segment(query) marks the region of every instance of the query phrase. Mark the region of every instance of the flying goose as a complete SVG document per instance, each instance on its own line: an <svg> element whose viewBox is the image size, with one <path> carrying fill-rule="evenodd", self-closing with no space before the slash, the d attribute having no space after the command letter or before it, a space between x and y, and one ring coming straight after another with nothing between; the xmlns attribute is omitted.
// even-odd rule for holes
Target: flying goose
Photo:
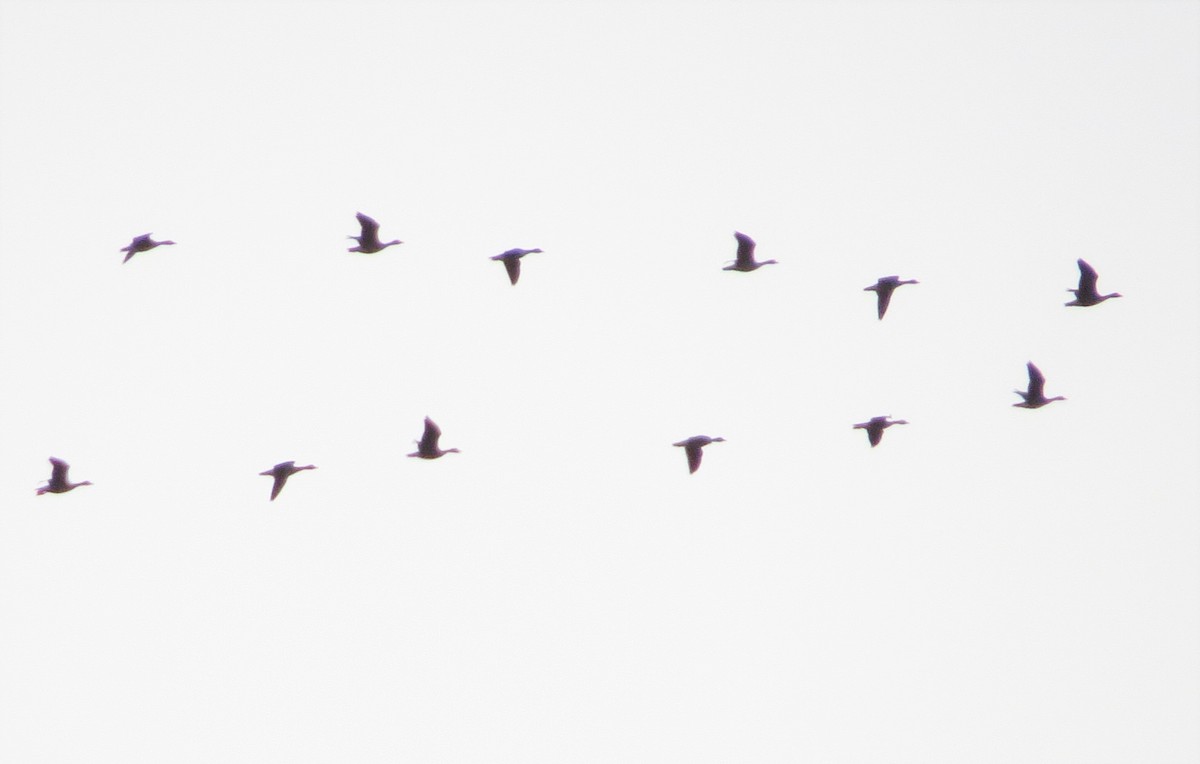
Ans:
<svg viewBox="0 0 1200 764"><path fill-rule="evenodd" d="M80 486L93 484L89 481L84 481L77 483L71 483L68 477L69 465L65 461L50 456L49 460L52 466L52 474L46 485L37 489L37 495L42 495L46 493L65 493Z"/></svg>
<svg viewBox="0 0 1200 764"><path fill-rule="evenodd" d="M540 248L528 249L514 248L495 256L492 256L490 259L503 262L509 277L512 285L516 285L520 276L520 258L528 254L535 253L543 253Z"/></svg>
<svg viewBox="0 0 1200 764"><path fill-rule="evenodd" d="M1100 295L1097 290L1098 273L1089 264L1082 259L1076 260L1080 271L1079 285L1077 289L1068 289L1067 291L1074 293L1077 297L1065 306L1092 306L1111 298L1123 297L1120 293L1112 293L1104 295Z"/></svg>
<svg viewBox="0 0 1200 764"><path fill-rule="evenodd" d="M379 223L363 213L359 212L356 217L361 227L361 235L346 237L358 241L358 247L348 248L348 252L357 252L370 254L379 252L389 246L403 244L401 240L394 240L382 244L378 236Z"/></svg>
<svg viewBox="0 0 1200 764"><path fill-rule="evenodd" d="M778 263L774 260L756 261L754 257L755 241L745 234L740 232L735 232L734 235L738 243L736 258L733 264L724 267L723 270L732 270L746 272L750 272L764 265Z"/></svg>
<svg viewBox="0 0 1200 764"><path fill-rule="evenodd" d="M295 466L295 461L288 461L277 464L269 470L259 473L260 475L273 477L274 481L271 493L270 500L273 501L279 495L290 476L300 471L316 469L315 465Z"/></svg>
<svg viewBox="0 0 1200 764"><path fill-rule="evenodd" d="M1029 361L1027 365L1029 380L1027 391L1015 390L1014 392L1024 398L1022 402L1012 404L1013 406L1034 409L1039 408L1053 401L1066 400L1063 396L1057 396L1050 398L1045 397L1044 392L1045 377L1033 363Z"/></svg>
<svg viewBox="0 0 1200 764"><path fill-rule="evenodd" d="M702 456L702 448L710 443L726 441L723 437L710 437L702 435L698 435L686 439L673 444L673 446L684 448L688 461L689 473L695 473L701 464Z"/></svg>
<svg viewBox="0 0 1200 764"><path fill-rule="evenodd" d="M120 250L127 253L122 263L128 262L132 258L134 254L148 251L162 245L175 245L174 241L167 240L161 241L155 241L151 238L151 234L147 233L133 238L130 244Z"/></svg>
<svg viewBox="0 0 1200 764"><path fill-rule="evenodd" d="M460 453L458 448L441 449L438 444L441 433L440 428L427 416L424 421L424 431L421 439L417 443L419 448L416 452L408 454L409 457L418 457L424 459L436 459L448 453Z"/></svg>
<svg viewBox="0 0 1200 764"><path fill-rule="evenodd" d="M909 423L905 420L889 420L889 416L877 416L871 418L868 422L860 423L853 425L853 429L866 429L871 448L877 446L881 441L884 430L893 425L904 425Z"/></svg>
<svg viewBox="0 0 1200 764"><path fill-rule="evenodd" d="M902 285L920 283L915 280L900 280L898 276L893 275L879 278L876 284L864 288L864 291L875 291L877 294L877 305L878 317L881 321L886 312L892 296L895 289Z"/></svg>

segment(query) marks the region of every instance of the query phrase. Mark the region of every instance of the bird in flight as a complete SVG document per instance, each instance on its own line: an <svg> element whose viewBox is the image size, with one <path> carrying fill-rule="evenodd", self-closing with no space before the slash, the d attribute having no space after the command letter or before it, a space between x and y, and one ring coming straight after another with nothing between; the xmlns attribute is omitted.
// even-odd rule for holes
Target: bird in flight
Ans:
<svg viewBox="0 0 1200 764"><path fill-rule="evenodd" d="M875 291L877 295L877 305L878 317L881 321L888 308L892 295L896 288L902 285L920 283L915 280L900 280L898 276L893 275L879 278L875 284L864 288L864 291Z"/></svg>
<svg viewBox="0 0 1200 764"><path fill-rule="evenodd" d="M269 470L258 473L263 476L273 477L274 480L270 498L271 502L280 494L290 476L300 471L316 469L315 465L296 466L294 461L288 461L277 464Z"/></svg>
<svg viewBox="0 0 1200 764"><path fill-rule="evenodd" d="M1064 305L1068 306L1092 306L1111 298L1118 298L1123 296L1119 293L1111 293L1104 295L1099 294L1097 288L1098 275L1094 268L1081 258L1076 261L1080 271L1079 285L1077 289L1067 289L1077 297Z"/></svg>
<svg viewBox="0 0 1200 764"><path fill-rule="evenodd" d="M46 493L65 493L80 486L93 484L89 481L84 481L77 483L71 483L68 477L69 465L65 461L51 456L49 460L52 466L52 474L46 485L37 489L37 495L42 495Z"/></svg>
<svg viewBox="0 0 1200 764"><path fill-rule="evenodd" d="M751 237L741 232L735 232L734 236L738 243L736 259L731 265L725 266L722 270L729 270L749 272L768 264L778 264L775 260L756 261L754 257L755 243Z"/></svg>
<svg viewBox="0 0 1200 764"><path fill-rule="evenodd" d="M358 247L348 248L348 252L357 252L370 254L379 252L389 246L403 244L401 240L394 240L382 244L378 236L379 223L363 213L359 212L356 217L361 227L361 235L346 237L358 241Z"/></svg>
<svg viewBox="0 0 1200 764"><path fill-rule="evenodd" d="M424 421L424 431L421 439L417 443L419 448L416 452L408 454L409 457L418 457L424 459L436 459L448 453L460 453L458 448L440 449L438 442L441 435L441 429L427 416Z"/></svg>
<svg viewBox="0 0 1200 764"><path fill-rule="evenodd" d="M521 266L520 259L528 254L535 253L543 253L540 248L528 249L514 248L498 255L493 256L489 259L503 262L512 285L516 285L520 276Z"/></svg>
<svg viewBox="0 0 1200 764"><path fill-rule="evenodd" d="M877 446L881 441L884 431L890 426L899 424L904 425L909 423L905 420L889 420L889 416L877 416L871 418L868 422L860 423L853 425L853 429L866 429L871 448Z"/></svg>
<svg viewBox="0 0 1200 764"><path fill-rule="evenodd" d="M127 253L122 263L128 262L135 254L151 250L159 246L168 245L173 245L176 243L170 240L158 241L152 240L150 232L136 237L132 240L130 244L120 250Z"/></svg>
<svg viewBox="0 0 1200 764"><path fill-rule="evenodd" d="M1064 396L1056 396L1048 399L1044 394L1045 377L1033 363L1029 361L1027 365L1029 380L1027 391L1015 390L1014 392L1024 398L1022 402L1012 404L1013 406L1034 409L1039 408L1053 401L1066 400Z"/></svg>
<svg viewBox="0 0 1200 764"><path fill-rule="evenodd" d="M702 451L703 447L715 442L723 442L726 440L722 437L711 437L702 435L698 435L686 439L673 444L673 446L684 448L688 461L689 473L695 473L700 466L702 458Z"/></svg>

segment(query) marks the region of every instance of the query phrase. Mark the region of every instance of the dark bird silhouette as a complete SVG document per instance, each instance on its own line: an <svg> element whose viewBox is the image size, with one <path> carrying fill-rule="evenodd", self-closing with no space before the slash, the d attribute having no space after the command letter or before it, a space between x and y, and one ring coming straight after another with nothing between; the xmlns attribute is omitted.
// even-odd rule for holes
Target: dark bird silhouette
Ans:
<svg viewBox="0 0 1200 764"><path fill-rule="evenodd" d="M46 485L37 489L37 495L48 493L65 493L80 486L93 484L89 481L84 481L77 483L71 483L68 477L69 465L65 461L50 456L49 460L52 466L52 474Z"/></svg>
<svg viewBox="0 0 1200 764"><path fill-rule="evenodd" d="M748 235L735 231L734 235L738 243L736 259L731 265L725 266L722 270L730 270L748 272L755 270L764 265L778 263L774 260L758 261L754 259L755 242Z"/></svg>
<svg viewBox="0 0 1200 764"><path fill-rule="evenodd" d="M427 416L424 421L424 431L421 439L417 443L419 448L416 452L408 454L409 457L417 457L425 459L436 459L448 453L460 453L458 448L440 449L438 442L441 435L441 429Z"/></svg>
<svg viewBox="0 0 1200 764"><path fill-rule="evenodd" d="M378 236L379 223L363 213L359 212L356 217L361 227L361 235L347 237L358 241L358 247L348 248L348 252L357 252L370 254L379 252L389 246L403 244L401 240L394 240L382 244Z"/></svg>
<svg viewBox="0 0 1200 764"><path fill-rule="evenodd" d="M1067 291L1074 293L1077 297L1064 305L1068 306L1092 306L1111 298L1118 298L1123 296L1119 293L1112 293L1104 295L1099 294L1097 290L1098 273L1089 264L1082 259L1076 260L1080 271L1079 285L1077 289L1068 289Z"/></svg>
<svg viewBox="0 0 1200 764"><path fill-rule="evenodd" d="M314 465L296 466L294 461L289 461L277 464L269 470L259 473L260 475L273 477L274 481L271 493L270 500L273 501L281 492L290 476L300 471L317 469Z"/></svg>
<svg viewBox="0 0 1200 764"><path fill-rule="evenodd" d="M1029 380L1027 391L1015 390L1014 392L1024 398L1022 402L1012 404L1013 406L1034 409L1039 408L1053 401L1066 400L1064 396L1057 396L1050 398L1045 397L1044 392L1045 377L1033 363L1029 361L1027 365Z"/></svg>
<svg viewBox="0 0 1200 764"><path fill-rule="evenodd" d="M702 456L702 448L710 443L719 442L724 442L724 437L710 437L702 435L698 435L686 439L673 444L673 446L684 448L688 461L689 473L695 473L701 464Z"/></svg>
<svg viewBox="0 0 1200 764"><path fill-rule="evenodd" d="M174 241L167 240L161 241L154 241L151 237L151 233L135 237L130 244L120 250L127 253L122 263L128 262L134 254L149 251L159 246L168 245L175 245Z"/></svg>
<svg viewBox="0 0 1200 764"><path fill-rule="evenodd" d="M512 285L516 285L520 276L521 265L519 259L528 254L535 253L543 253L540 248L526 249L514 248L495 256L492 256L490 259L503 262Z"/></svg>
<svg viewBox="0 0 1200 764"><path fill-rule="evenodd" d="M889 420L889 416L877 416L871 418L868 422L860 423L853 425L853 429L866 429L871 447L877 446L881 441L884 432L889 426L900 424L901 426L909 423L905 420Z"/></svg>
<svg viewBox="0 0 1200 764"><path fill-rule="evenodd" d="M915 280L900 280L898 276L893 275L885 277L879 278L876 284L864 288L864 291L875 291L877 294L877 303L878 317L881 321L886 312L895 289L902 285L920 283Z"/></svg>

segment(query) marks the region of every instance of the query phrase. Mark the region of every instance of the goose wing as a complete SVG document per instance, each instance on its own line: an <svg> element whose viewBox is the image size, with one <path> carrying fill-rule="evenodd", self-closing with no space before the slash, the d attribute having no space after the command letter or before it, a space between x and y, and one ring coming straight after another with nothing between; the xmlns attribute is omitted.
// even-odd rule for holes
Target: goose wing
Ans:
<svg viewBox="0 0 1200 764"><path fill-rule="evenodd" d="M69 465L65 461L52 457L49 460L52 466L52 474L48 484L55 487L67 484Z"/></svg>
<svg viewBox="0 0 1200 764"><path fill-rule="evenodd" d="M1098 273L1087 262L1082 259L1078 259L1077 264L1080 271L1080 275L1078 291L1078 296L1092 296L1097 294L1097 287Z"/></svg>
<svg viewBox="0 0 1200 764"><path fill-rule="evenodd" d="M427 416L424 421L424 431L421 439L418 445L421 452L436 452L438 449L438 443L441 433L440 428Z"/></svg>
<svg viewBox="0 0 1200 764"><path fill-rule="evenodd" d="M1027 365L1029 381L1027 400L1036 400L1042 398L1044 394L1045 377L1033 363L1029 362Z"/></svg>
<svg viewBox="0 0 1200 764"><path fill-rule="evenodd" d="M689 473L695 473L698 469L701 463L702 457L702 445L694 440L689 440L684 446L686 455L688 460Z"/></svg>
<svg viewBox="0 0 1200 764"><path fill-rule="evenodd" d="M512 285L516 285L520 276L521 264L518 256L502 257L502 261L506 269L509 278Z"/></svg>
<svg viewBox="0 0 1200 764"><path fill-rule="evenodd" d="M284 487L291 473L284 471L276 471L274 474L274 480L270 498L273 501L280 493Z"/></svg>
<svg viewBox="0 0 1200 764"><path fill-rule="evenodd" d="M746 234L739 232L735 232L734 236L738 243L736 258L737 265L749 265L754 263L754 252L756 244L754 240Z"/></svg>
<svg viewBox="0 0 1200 764"><path fill-rule="evenodd" d="M366 246L369 244L378 245L379 241L378 237L379 225L374 219L360 212L356 214L356 218L361 227L361 233L360 244Z"/></svg>
<svg viewBox="0 0 1200 764"><path fill-rule="evenodd" d="M881 279L877 285L876 291L877 293L877 309L878 317L881 321L887 310L894 291L897 286L892 283L888 283Z"/></svg>

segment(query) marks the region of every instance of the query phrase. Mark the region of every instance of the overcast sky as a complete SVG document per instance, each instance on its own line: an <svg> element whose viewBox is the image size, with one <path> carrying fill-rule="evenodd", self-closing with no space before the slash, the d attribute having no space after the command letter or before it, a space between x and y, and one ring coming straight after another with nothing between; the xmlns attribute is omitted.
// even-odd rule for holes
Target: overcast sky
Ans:
<svg viewBox="0 0 1200 764"><path fill-rule="evenodd" d="M1200 2L508 2L0 2L0 758L9 761L438 761L1195 762L1200 755L1199 313L1191 292L1200 277ZM1067 309L1082 256L1123 299ZM359 210L404 244L374 255L347 254ZM432 462L406 458L428 415L461 452ZM1062 401L1034 411L1012 407L1033 360ZM744 230L775 264L751 273L723 272ZM38 497L53 454L94 486ZM921 282L898 290L883 322L865 285L892 273ZM909 420L872 449L853 424L882 413ZM319 467L294 476L273 504L264 470L286 459ZM491 254L536 246L515 288ZM693 476L675 440L720 435ZM122 262L121 247L144 232L178 242Z"/></svg>

